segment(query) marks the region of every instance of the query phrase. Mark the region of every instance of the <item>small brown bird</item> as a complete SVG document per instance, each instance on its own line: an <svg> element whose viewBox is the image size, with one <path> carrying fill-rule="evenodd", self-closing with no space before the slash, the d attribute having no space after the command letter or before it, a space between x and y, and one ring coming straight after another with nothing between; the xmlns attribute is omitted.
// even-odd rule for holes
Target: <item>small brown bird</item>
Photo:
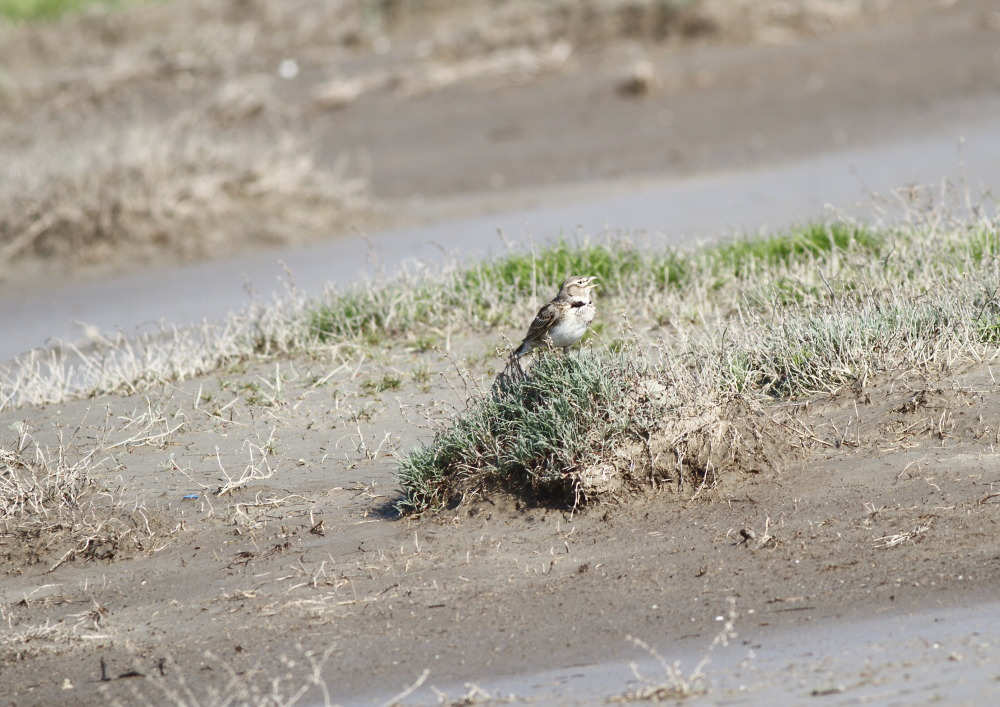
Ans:
<svg viewBox="0 0 1000 707"><path fill-rule="evenodd" d="M535 349L541 347L566 348L578 342L586 332L597 312L590 293L596 286L597 276L573 276L564 281L557 295L540 309L523 340L512 356L515 361Z"/></svg>

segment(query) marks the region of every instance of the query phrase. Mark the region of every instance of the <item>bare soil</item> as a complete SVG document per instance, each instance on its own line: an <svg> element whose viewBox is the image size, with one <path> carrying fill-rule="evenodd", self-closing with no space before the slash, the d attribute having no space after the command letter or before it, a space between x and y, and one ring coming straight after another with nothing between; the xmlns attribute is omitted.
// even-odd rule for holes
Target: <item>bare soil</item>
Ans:
<svg viewBox="0 0 1000 707"><path fill-rule="evenodd" d="M969 364L945 377L888 376L863 391L768 408L758 424L781 441L768 463L729 468L707 490L669 483L643 497L576 510L536 507L503 495L419 519L397 518L396 456L424 440L470 392L437 353L416 354L399 348L371 369L343 368L330 377L326 361L294 360L238 368L140 396L112 397L7 413L0 421L4 429L21 423L42 444L65 444L67 457L98 447L94 490L80 511L53 511L30 538L10 523L0 538L4 635L0 643L5 701L15 704L204 701L214 694L288 698L311 679L310 661L328 656L319 673L334 702L358 702L375 693L402 691L427 669L430 685L448 685L553 668L635 658L642 653L624 637L646 638L668 656L672 646L709 643L732 597L747 646L759 627L821 626L827 621L986 601L1000 579L998 438L1000 413L990 364ZM404 380L399 390L375 392L386 373ZM481 357L482 342L466 341L454 354ZM261 475L230 485L255 463ZM626 693L625 683L596 698ZM315 686L308 699L323 699Z"/></svg>
<svg viewBox="0 0 1000 707"><path fill-rule="evenodd" d="M786 447L771 463L728 472L710 490L670 485L631 501L569 512L500 497L419 520L396 517L395 455L432 438L434 428L467 397L440 354L397 347L380 361L345 367L323 360L266 361L148 393L25 409L0 415L6 446L22 425L45 447L63 446L71 459L98 448L93 487L82 509L54 511L32 528L8 524L0 533L0 699L9 704L210 703L212 695L288 699L310 681L313 660L333 702L351 702L403 690L428 669L428 684L453 685L480 678L637 657L627 635L649 639L668 657L671 646L708 644L731 597L748 645L757 626L823 627L823 622L994 600L1000 573L998 534L1000 411L991 363L969 364L930 378L901 373L836 396L771 409L764 421ZM642 173L685 172L733 167L921 131L965 99L1000 92L998 16L992 1L886 3L844 20L767 19L673 33L625 32L618 23L599 31L469 32L440 9L441 39L428 48L413 18L402 17L395 32L325 28L307 13L295 27L295 44L269 39L267 3L180 3L175 26L170 3L29 30L6 30L2 54L18 81L5 85L1 148L41 189L24 211L3 211L4 278L26 287L26 276L91 276L165 260L216 257L268 242L320 237L362 226L422 218L437 198ZM136 125L156 136L175 124L244 147L219 169L183 177L206 185L208 202L225 192L234 212L277 202L255 199L253 153L285 133L300 136L290 151L273 152L264 164L286 166L303 156L327 177L364 182L364 197L288 231L227 229L226 211L184 211L189 242L167 239L129 243L134 224L165 217L150 233L173 232L172 207L203 203L174 191L166 203L140 193L135 209L112 209L80 180L90 156L67 178L76 151ZM287 209L308 208L322 188L346 194L309 170L291 169ZM96 212L64 211L68 247L42 218L52 203L72 206L84 193ZM482 360L493 342L463 341L452 355ZM374 392L387 373L402 379L399 389ZM218 495L249 468L261 473ZM324 699L316 685L306 699Z"/></svg>

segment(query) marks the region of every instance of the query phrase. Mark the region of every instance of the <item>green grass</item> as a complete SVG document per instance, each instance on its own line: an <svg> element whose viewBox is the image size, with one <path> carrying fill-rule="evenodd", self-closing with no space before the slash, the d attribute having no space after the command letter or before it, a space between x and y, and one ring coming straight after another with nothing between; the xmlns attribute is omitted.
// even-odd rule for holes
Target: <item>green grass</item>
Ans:
<svg viewBox="0 0 1000 707"><path fill-rule="evenodd" d="M885 236L874 232L864 226L839 223L815 223L792 229L788 232L766 237L743 238L708 247L708 258L716 262L716 272L742 279L759 271L830 256L840 252L852 252L870 257L879 257L885 245Z"/></svg>
<svg viewBox="0 0 1000 707"><path fill-rule="evenodd" d="M369 394L378 394L385 391L398 391L402 386L403 380L401 376L387 373L379 378L367 380L362 383L362 389Z"/></svg>
<svg viewBox="0 0 1000 707"><path fill-rule="evenodd" d="M373 345L419 328L447 325L459 314L479 330L510 323L509 311L535 296L539 305L550 298L564 278L576 274L598 275L601 296L613 296L629 289L635 281L651 278L650 284L657 288L677 289L686 283L690 257L680 251L666 251L650 255L627 243L573 245L563 241L528 254L515 254L448 273L441 279L416 283L409 281L395 282L380 287L358 286L334 293L315 305L309 316L309 327L319 341L361 340Z"/></svg>
<svg viewBox="0 0 1000 707"><path fill-rule="evenodd" d="M677 287L686 280L686 266L684 257L669 251L650 256L622 243L611 245L584 244L575 246L563 240L553 245L542 248L535 253L513 254L493 262L480 264L466 271L462 283L466 289L480 289L484 283L495 283L499 289L514 296L530 295L538 288L557 284L570 275L586 274L599 276L602 292L616 294L625 283L637 276L650 276L658 287Z"/></svg>
<svg viewBox="0 0 1000 707"><path fill-rule="evenodd" d="M959 240L954 244L952 256L958 258L967 257L975 264L981 264L1000 256L1000 231L994 228L985 228L981 226L969 228L965 238Z"/></svg>
<svg viewBox="0 0 1000 707"><path fill-rule="evenodd" d="M116 7L133 0L0 0L0 16L14 21L43 21L55 19L63 15L81 11L89 6L98 5Z"/></svg>
<svg viewBox="0 0 1000 707"><path fill-rule="evenodd" d="M837 224L811 224L776 236L749 238L693 250L674 248L651 252L624 241L597 244L572 245L565 240L529 253L512 255L451 272L436 280L394 282L379 287L359 286L336 292L314 306L309 316L309 328L320 342L352 340L374 345L420 328L445 326L460 317L480 331L516 323L509 314L533 297L537 307L552 296L563 279L571 275L582 274L599 276L598 298L613 298L645 290L651 293L678 292L698 281L717 288L756 277L760 271L786 270L841 254L875 257L882 251L884 238L860 227ZM787 298L799 299L798 286L789 280Z"/></svg>

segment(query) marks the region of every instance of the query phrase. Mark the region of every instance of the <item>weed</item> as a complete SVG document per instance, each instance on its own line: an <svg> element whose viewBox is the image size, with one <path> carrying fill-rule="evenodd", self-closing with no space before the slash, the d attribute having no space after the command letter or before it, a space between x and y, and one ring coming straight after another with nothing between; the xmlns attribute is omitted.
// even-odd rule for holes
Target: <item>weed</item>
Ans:
<svg viewBox="0 0 1000 707"><path fill-rule="evenodd" d="M241 473L237 476L231 474L223 467L217 447L216 456L220 472L225 479L225 483L221 484L215 492L216 496L223 496L243 487L252 482L266 480L274 475L276 467L272 465L271 458L275 456L276 450L274 445L275 429L271 428L267 439L262 439L259 432L255 432L253 438L248 437L244 440L243 449L248 454L248 462Z"/></svg>
<svg viewBox="0 0 1000 707"><path fill-rule="evenodd" d="M362 382L362 389L369 394L378 394L385 391L394 391L398 390L402 387L403 379L400 375L385 373L382 377L368 380Z"/></svg>
<svg viewBox="0 0 1000 707"><path fill-rule="evenodd" d="M133 674L139 679L129 684L124 700L105 694L108 704L117 707L128 704L221 705L242 704L291 706L301 704L333 705L331 690L323 677L324 669L334 652L333 646L321 651L308 650L297 644L295 653L270 657L269 670L270 679L259 684L253 679L266 669L259 664L249 671L237 670L222 657L207 651L202 655L206 664L218 665L224 681L221 690L217 693L204 687L204 680L187 675L172 659L161 659L158 670L145 669L139 656L135 656Z"/></svg>
<svg viewBox="0 0 1000 707"><path fill-rule="evenodd" d="M261 394L261 387L259 383L252 381L245 382L237 386L237 390L241 391L245 401L248 405L257 406L265 404L266 400Z"/></svg>
<svg viewBox="0 0 1000 707"><path fill-rule="evenodd" d="M430 382L432 373L430 367L426 365L422 365L414 368L411 374L414 381L421 385L425 385Z"/></svg>
<svg viewBox="0 0 1000 707"><path fill-rule="evenodd" d="M86 472L95 462L96 449L81 459L71 463L63 445L54 451L44 448L32 439L24 428L11 448L0 447L0 519L26 518L32 516L44 516L62 509L74 510L80 508L82 496L91 488L92 480Z"/></svg>
<svg viewBox="0 0 1000 707"><path fill-rule="evenodd" d="M658 665L662 672L662 677L653 680L641 674L636 663L631 663L633 674L641 687L620 696L611 697L608 702L621 703L637 701L647 701L658 702L668 700L677 701L707 693L704 670L708 665L711 653L719 646L728 646L730 641L738 637L734 627L738 616L735 607L735 599L730 599L727 615L718 617L724 624L706 650L702 658L689 674L685 675L678 661L668 662L654 647L635 637L627 637L630 642L647 653Z"/></svg>
<svg viewBox="0 0 1000 707"><path fill-rule="evenodd" d="M59 555L49 572L77 558L109 561L125 550L145 550L154 535L147 516L140 507L128 512L117 504L94 498L98 491L94 474L109 460L97 458L97 446L76 459L62 439L55 450L38 444L23 427L13 446L0 448L0 548L9 558L20 557L25 565L41 562L49 555Z"/></svg>

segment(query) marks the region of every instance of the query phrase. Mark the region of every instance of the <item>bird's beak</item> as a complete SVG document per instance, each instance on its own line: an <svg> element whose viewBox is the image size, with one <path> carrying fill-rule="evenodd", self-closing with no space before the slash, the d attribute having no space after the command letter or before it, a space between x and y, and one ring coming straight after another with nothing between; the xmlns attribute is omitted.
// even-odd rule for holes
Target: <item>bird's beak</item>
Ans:
<svg viewBox="0 0 1000 707"><path fill-rule="evenodd" d="M598 276L590 276L588 286L593 288L599 286L599 285L600 284L595 281L599 279Z"/></svg>

